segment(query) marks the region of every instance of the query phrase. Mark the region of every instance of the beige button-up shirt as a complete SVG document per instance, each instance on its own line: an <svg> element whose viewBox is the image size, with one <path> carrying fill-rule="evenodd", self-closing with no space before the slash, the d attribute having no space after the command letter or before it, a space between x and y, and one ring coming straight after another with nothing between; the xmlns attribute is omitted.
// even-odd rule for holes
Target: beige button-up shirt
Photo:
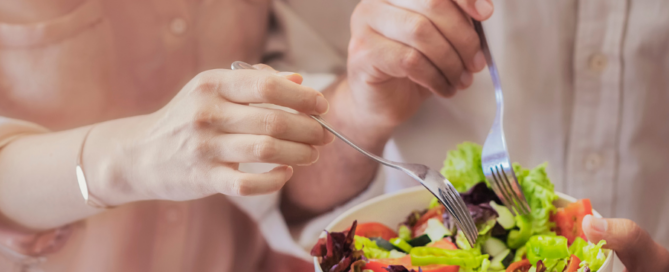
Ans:
<svg viewBox="0 0 669 272"><path fill-rule="evenodd" d="M512 159L529 167L548 161L550 175L558 190L579 198L590 198L595 208L606 217L623 217L633 219L650 232L664 247L669 247L669 182L666 177L669 165L669 106L669 17L669 2L662 0L627 1L623 0L553 1L496 1L496 13L484 24L495 59L499 66L506 102L505 129ZM205 270L200 263L207 262L225 272L239 266L238 272L254 270L223 256L235 253L238 243L228 243L224 221L233 213L238 217L237 208L225 208L219 213L216 205L227 206L230 200L210 200L193 201L179 211L161 213L152 217L131 215L145 213L151 215L177 204L171 203L142 206L141 210L111 213L87 220L85 227L65 248L70 255L56 253L47 263L51 271L85 271L99 268L89 261L71 257L86 253L94 260L104 260L125 271L162 271ZM265 52L266 60L280 69L305 72L305 84L326 85L333 75L345 69L349 16L357 0L277 0L272 3L277 25L270 33ZM482 143L492 122L494 111L493 91L489 76L484 72L476 75L473 86L451 99L429 98L413 118L399 128L388 144L384 155L391 159L422 163L437 169L441 167L446 151L465 140ZM119 74L126 85L150 87L152 91L164 87L173 92L196 71L211 67L227 67L229 59L207 57L218 52L198 42L205 50L194 48L192 41L198 38L187 33L210 33L216 24L195 24L189 20L213 15L217 9L178 9L178 0L161 5L142 6L159 14L168 14L150 22L162 31L152 46L138 48L137 56L153 56L157 52L162 58L120 58L136 61L137 67ZM275 249L297 241L307 247L330 217L319 218L299 236L285 236L281 242L272 242L268 235L274 226L282 226L280 216L270 208L276 201L258 199L234 200L248 215L241 222L254 222L266 236L267 242L259 242L247 252L259 252L268 242ZM21 62L21 57L0 46L0 88L4 93L9 88L36 88L41 87L39 78L23 82L20 69L54 69L53 62L12 67ZM416 185L412 180L393 170L381 169L374 186L383 186L389 191ZM131 240L137 244L112 243L102 250L95 243L104 227L113 230L114 238L151 233L155 239ZM110 224L117 221L135 225L140 218L147 223L141 232ZM78 86L108 86L108 77L99 77L80 82ZM178 221L188 215L189 227L170 228L166 222ZM116 32L106 38L119 40L130 37L112 25ZM7 26L0 25L0 44L7 43ZM41 108L29 120L37 121L47 109ZM183 21L175 16L167 16L175 10L183 12ZM28 49L10 38L12 48ZM220 215L222 220L209 220L208 213ZM121 254L123 249L140 247L144 249ZM103 53L114 53L119 48L101 48ZM286 250L303 257L296 246ZM248 257L251 261L264 259L262 254ZM39 40L37 34L26 35L27 39ZM83 37L72 34L67 43ZM215 256L194 254L190 251L211 253ZM169 63L182 63L186 65L165 67ZM276 221L262 219L262 214L268 215ZM209 64L197 67L198 59ZM118 15L111 22L123 23ZM128 1L123 4L132 7L136 2ZM224 247L217 246L217 241L229 244ZM75 78L62 81L64 87ZM210 247L199 247L205 240ZM241 227L233 225L232 233ZM176 250L187 245L189 250ZM130 219L116 221L115 217ZM103 220L107 225L94 223Z"/></svg>

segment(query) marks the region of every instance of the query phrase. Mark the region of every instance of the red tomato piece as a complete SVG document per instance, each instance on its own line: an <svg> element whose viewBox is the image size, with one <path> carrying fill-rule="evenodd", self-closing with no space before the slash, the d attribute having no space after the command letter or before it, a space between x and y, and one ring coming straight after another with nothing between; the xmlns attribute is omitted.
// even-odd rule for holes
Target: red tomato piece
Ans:
<svg viewBox="0 0 669 272"><path fill-rule="evenodd" d="M577 256L573 255L572 254L567 267L564 271L565 272L577 272L579 268L581 261Z"/></svg>
<svg viewBox="0 0 669 272"><path fill-rule="evenodd" d="M392 238L398 237L397 233L388 227L380 223L374 222L367 223L363 223L359 224L356 229L355 235L371 238L379 237L389 241Z"/></svg>
<svg viewBox="0 0 669 272"><path fill-rule="evenodd" d="M555 215L552 216L552 221L556 223L556 228L555 230L557 234L566 237L568 240L568 244L571 245L574 240L578 237L588 240L582 230L582 222L585 215L592 215L592 207L589 199L581 199L563 208L559 208Z"/></svg>
<svg viewBox="0 0 669 272"><path fill-rule="evenodd" d="M511 264L509 266L506 270L506 272L524 272L529 270L532 266L532 264L527 259L523 259L525 260L518 261Z"/></svg>
<svg viewBox="0 0 669 272"><path fill-rule="evenodd" d="M384 269L390 265L402 265L409 270L413 269L417 271L420 269L411 265L411 259L409 255L401 258L391 259L374 259L369 261L362 269L369 269L375 272L388 272ZM427 266L422 266L420 267L423 272L459 272L459 266L437 265L429 265Z"/></svg>
<svg viewBox="0 0 669 272"><path fill-rule="evenodd" d="M429 246L427 247L432 247L444 249L453 250L458 249L456 245L454 243L453 244L449 238L445 238L443 239L438 241L427 245Z"/></svg>
<svg viewBox="0 0 669 272"><path fill-rule="evenodd" d="M432 218L436 218L440 220L442 219L442 216L445 211L445 207L441 205L440 205L428 210L425 214L420 217L412 229L413 238L418 237L424 234L424 232L427 227L427 221Z"/></svg>

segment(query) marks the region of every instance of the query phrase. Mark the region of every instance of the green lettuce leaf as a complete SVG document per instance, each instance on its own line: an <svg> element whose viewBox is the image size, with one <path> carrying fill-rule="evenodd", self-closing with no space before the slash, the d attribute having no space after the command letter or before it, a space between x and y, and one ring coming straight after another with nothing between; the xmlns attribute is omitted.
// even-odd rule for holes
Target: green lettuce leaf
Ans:
<svg viewBox="0 0 669 272"><path fill-rule="evenodd" d="M475 143L469 142L465 142L458 145L457 149L449 151L446 159L444 162L444 166L441 170L441 174L448 179L459 192L465 192L478 183L486 180L482 170L481 161L481 157L482 147Z"/></svg>
<svg viewBox="0 0 669 272"><path fill-rule="evenodd" d="M530 206L531 210L532 234L550 234L553 227L554 223L550 221L550 216L557 210L553 203L558 197L554 191L554 187L547 175L546 170L546 163L540 165L531 170L525 169L515 162L513 168L522 190Z"/></svg>
<svg viewBox="0 0 669 272"><path fill-rule="evenodd" d="M580 260L588 266L592 272L596 272L602 266L606 259L606 256L603 251L602 246L607 243L603 240L596 244L590 243L579 237L578 236L569 248L570 253L577 256Z"/></svg>

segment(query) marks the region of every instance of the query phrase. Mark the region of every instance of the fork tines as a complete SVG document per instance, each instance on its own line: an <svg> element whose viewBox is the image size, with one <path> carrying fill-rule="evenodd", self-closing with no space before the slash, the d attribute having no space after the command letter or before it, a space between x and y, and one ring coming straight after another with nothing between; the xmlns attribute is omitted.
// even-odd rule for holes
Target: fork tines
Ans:
<svg viewBox="0 0 669 272"><path fill-rule="evenodd" d="M519 214L527 214L531 211L521 189L519 188L517 180L513 171L510 167L505 171L504 165L498 164L490 167L491 175L487 177L493 189L503 203L514 215Z"/></svg>
<svg viewBox="0 0 669 272"><path fill-rule="evenodd" d="M454 204L455 207L451 207L450 205L445 205L449 212L455 219L455 221L460 230L464 231L465 236L469 242L470 246L474 247L478 236L478 231L475 225L469 212L469 210L457 191L452 185L448 184L445 192L440 189L441 197L445 199L447 203Z"/></svg>

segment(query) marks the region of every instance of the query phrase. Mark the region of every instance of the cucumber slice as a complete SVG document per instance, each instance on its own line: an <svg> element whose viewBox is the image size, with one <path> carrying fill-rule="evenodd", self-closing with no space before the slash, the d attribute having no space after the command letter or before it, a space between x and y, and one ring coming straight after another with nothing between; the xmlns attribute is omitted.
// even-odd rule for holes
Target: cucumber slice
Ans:
<svg viewBox="0 0 669 272"><path fill-rule="evenodd" d="M451 231L447 229L440 220L435 218L432 218L427 221L427 226L425 230L425 234L427 234L431 241L434 242L441 240L444 236L448 236L451 235Z"/></svg>
<svg viewBox="0 0 669 272"><path fill-rule="evenodd" d="M510 265L513 259L513 254L512 254L510 249L506 249L500 253L491 260L490 269L493 270L503 270L509 265Z"/></svg>
<svg viewBox="0 0 669 272"><path fill-rule="evenodd" d="M409 253L412 248L413 247L404 240L400 238L392 238L390 241L390 242L395 248L400 250L406 253Z"/></svg>
<svg viewBox="0 0 669 272"><path fill-rule="evenodd" d="M379 247L387 251L390 251L395 249L395 247L388 241L382 238L375 237L373 238L369 238L370 240L375 242L377 245Z"/></svg>
<svg viewBox="0 0 669 272"><path fill-rule="evenodd" d="M408 241L409 245L410 245L413 247L425 246L426 245L431 242L430 238L425 234L424 234L420 236L412 239L413 240Z"/></svg>
<svg viewBox="0 0 669 272"><path fill-rule="evenodd" d="M492 201L491 200L490 205L498 214L497 222L503 227L507 230L514 228L516 224L515 221L514 217L508 208L502 205L499 205Z"/></svg>
<svg viewBox="0 0 669 272"><path fill-rule="evenodd" d="M507 250L508 248L504 242L499 239L492 237L488 238L483 245L483 249L484 253L488 254L493 257L495 257Z"/></svg>

